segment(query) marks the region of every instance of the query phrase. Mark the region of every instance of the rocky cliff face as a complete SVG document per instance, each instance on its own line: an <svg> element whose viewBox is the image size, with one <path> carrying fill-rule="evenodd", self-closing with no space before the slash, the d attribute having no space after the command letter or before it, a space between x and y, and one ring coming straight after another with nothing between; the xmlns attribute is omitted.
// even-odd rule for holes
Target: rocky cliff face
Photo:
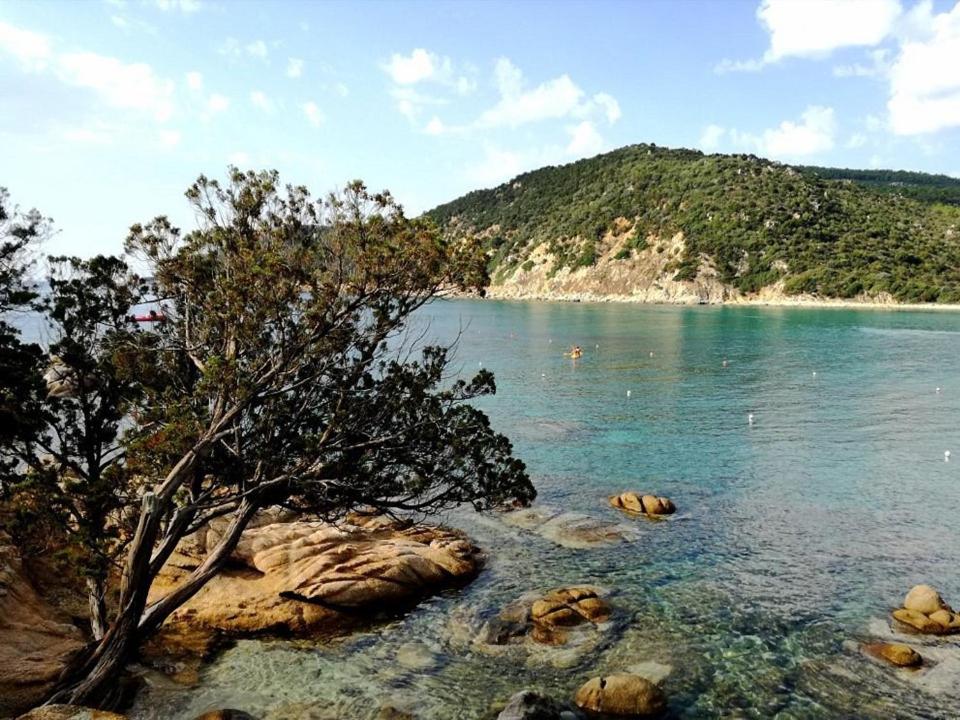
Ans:
<svg viewBox="0 0 960 720"><path fill-rule="evenodd" d="M535 247L528 257L528 261L511 271L496 274L487 292L488 297L510 299L543 299L688 304L713 304L727 302L741 297L739 292L721 281L709 258L702 258L696 278L688 281L675 279L677 262L682 258L685 248L683 232L666 239L648 237L646 249L629 252L630 257L623 257L631 231L626 230L617 234L609 233L600 244L598 257L594 265L573 269L567 266L555 271L555 259L545 242Z"/></svg>

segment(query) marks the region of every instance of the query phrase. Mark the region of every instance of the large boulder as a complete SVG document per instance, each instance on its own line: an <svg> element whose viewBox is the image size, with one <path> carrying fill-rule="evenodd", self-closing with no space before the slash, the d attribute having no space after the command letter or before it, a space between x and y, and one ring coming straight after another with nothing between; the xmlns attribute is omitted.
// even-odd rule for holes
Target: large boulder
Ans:
<svg viewBox="0 0 960 720"><path fill-rule="evenodd" d="M666 697L658 685L638 675L626 674L617 674L601 677L595 677L584 684L576 693L575 702L582 710L606 716L632 718L658 715L666 709Z"/></svg>
<svg viewBox="0 0 960 720"><path fill-rule="evenodd" d="M863 645L863 651L867 654L895 666L911 668L919 667L923 662L922 656L914 649L904 644L879 642Z"/></svg>
<svg viewBox="0 0 960 720"><path fill-rule="evenodd" d="M387 521L382 518L354 518L351 523L338 526L323 522L274 522L246 530L232 556L230 568L220 573L169 619L164 632L182 635L183 629L237 636L266 633L298 634L345 629L348 620L396 611L428 595L472 578L481 567L481 552L461 533L448 529ZM195 538L170 561L154 594L161 595L175 587L217 541L224 527L214 523L202 538Z"/></svg>
<svg viewBox="0 0 960 720"><path fill-rule="evenodd" d="M676 510L674 503L667 497L628 491L609 497L609 502L612 507L636 514L642 514L655 517L673 514Z"/></svg>
<svg viewBox="0 0 960 720"><path fill-rule="evenodd" d="M571 629L580 626L594 627L606 622L611 617L612 610L609 604L600 597L600 590L589 585L555 589L539 596L525 596L509 604L493 619L487 623L480 635L481 642L496 645L505 645L517 641L529 640L544 645L563 645L567 643Z"/></svg>
<svg viewBox="0 0 960 720"><path fill-rule="evenodd" d="M894 610L892 614L895 620L908 630L924 634L946 635L960 632L960 614L954 612L950 606L945 603L939 593L929 585L917 585L910 590L905 598L903 607Z"/></svg>
<svg viewBox="0 0 960 720"><path fill-rule="evenodd" d="M40 596L25 575L20 556L12 546L0 544L0 717L15 716L40 702L73 656L84 644L83 634L70 623L68 617L55 609Z"/></svg>
<svg viewBox="0 0 960 720"><path fill-rule="evenodd" d="M529 690L523 690L514 694L501 712L497 715L497 720L581 720L583 715L567 705Z"/></svg>

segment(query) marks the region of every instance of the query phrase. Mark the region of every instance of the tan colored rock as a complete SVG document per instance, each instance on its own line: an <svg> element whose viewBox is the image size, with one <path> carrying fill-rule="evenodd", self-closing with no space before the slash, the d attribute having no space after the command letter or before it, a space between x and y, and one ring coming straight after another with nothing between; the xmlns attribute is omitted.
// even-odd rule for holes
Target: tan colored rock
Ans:
<svg viewBox="0 0 960 720"><path fill-rule="evenodd" d="M932 587L928 585L916 585L908 593L904 601L903 607L926 615L930 615L946 606L939 593Z"/></svg>
<svg viewBox="0 0 960 720"><path fill-rule="evenodd" d="M218 632L232 636L268 632L295 634L348 629L358 612L396 608L474 576L482 563L479 550L460 532L441 528L391 523L376 518L354 519L356 524L337 526L322 522L275 522L245 531L232 557L233 565L205 586L195 597L175 612L165 627L165 633L183 631ZM213 525L204 537L167 567L155 595L164 594L177 583L217 540L222 527ZM187 643L180 637L178 647Z"/></svg>
<svg viewBox="0 0 960 720"><path fill-rule="evenodd" d="M126 716L111 712L71 705L55 704L36 708L21 716L16 720L126 720Z"/></svg>
<svg viewBox="0 0 960 720"><path fill-rule="evenodd" d="M889 643L881 642L864 645L863 650L868 654L898 667L919 667L923 662L923 658L918 652L909 646L898 643Z"/></svg>
<svg viewBox="0 0 960 720"><path fill-rule="evenodd" d="M910 590L904 601L904 606L896 610L892 613L895 619L915 631L926 634L951 634L960 632L960 614L954 612L943 600L939 593L932 587L928 585L917 585Z"/></svg>
<svg viewBox="0 0 960 720"><path fill-rule="evenodd" d="M55 609L38 594L25 575L19 555L11 545L0 545L0 717L11 717L32 707L42 700L74 654L84 645L84 639L80 631L70 623L67 617Z"/></svg>
<svg viewBox="0 0 960 720"><path fill-rule="evenodd" d="M647 494L641 494L630 491L609 497L609 502L613 507L634 513L657 516L673 514L676 510L674 503L669 498Z"/></svg>
<svg viewBox="0 0 960 720"><path fill-rule="evenodd" d="M487 622L480 636L481 642L493 645L506 645L517 639L527 638L538 644L555 646L566 644L570 636L570 630L587 626L590 630L608 620L613 612L610 606L599 594L599 589L589 586L575 586L552 590L541 596L518 600L505 607L497 617Z"/></svg>
<svg viewBox="0 0 960 720"><path fill-rule="evenodd" d="M639 675L625 674L616 674L603 677L596 677L585 683L576 693L575 702L580 708L589 712L618 717L640 717L658 715L666 709L666 698L660 687Z"/></svg>
<svg viewBox="0 0 960 720"><path fill-rule="evenodd" d="M569 548L588 549L612 545L638 539L639 535L636 529L625 523L615 523L574 512L568 512L556 507L536 505L536 506L504 513L501 517L505 523L537 534L554 543Z"/></svg>

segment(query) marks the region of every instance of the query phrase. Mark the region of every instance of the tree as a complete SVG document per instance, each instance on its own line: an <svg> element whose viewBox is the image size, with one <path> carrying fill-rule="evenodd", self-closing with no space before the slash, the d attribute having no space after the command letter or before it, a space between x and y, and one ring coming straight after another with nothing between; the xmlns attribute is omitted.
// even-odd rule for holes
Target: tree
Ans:
<svg viewBox="0 0 960 720"><path fill-rule="evenodd" d="M144 288L118 258L97 257L90 260L50 258L49 291L35 306L42 312L52 339L46 353L35 355L26 370L34 378L19 401L32 420L31 430L7 443L7 454L15 461L1 477L5 487L1 500L10 511L6 527L23 553L40 555L52 548L64 570L72 570L87 586L91 637L101 639L107 623L107 580L129 534L126 508L136 493L135 478L126 464L121 427L140 390L138 380L130 371L128 360L136 343L136 329L129 317L130 308L137 303ZM128 423L127 442L139 431L138 425ZM46 384L35 379L44 374Z"/></svg>
<svg viewBox="0 0 960 720"><path fill-rule="evenodd" d="M511 445L469 401L496 391L493 376L486 370L469 379L448 379L448 347L423 346L408 328L408 319L447 286L481 288L485 282L484 257L478 245L445 243L429 221L408 219L388 194L371 194L359 181L348 186L342 195L315 202L303 187L279 188L277 173L242 173L232 168L227 185L202 177L186 193L200 220L200 228L184 236L163 217L132 229L126 247L146 260L154 277L164 320L154 331L129 335L129 363L142 394L128 414L141 430L126 446L125 470L146 479L126 551L115 613L104 634L77 663L51 699L84 704L109 702L115 679L139 644L220 570L256 511L275 504L332 519L362 506L386 512L428 513L466 502L481 510L512 502L526 503L536 495L522 462L512 456ZM229 528L201 564L169 595L148 603L151 584L180 540L213 518L230 517Z"/></svg>

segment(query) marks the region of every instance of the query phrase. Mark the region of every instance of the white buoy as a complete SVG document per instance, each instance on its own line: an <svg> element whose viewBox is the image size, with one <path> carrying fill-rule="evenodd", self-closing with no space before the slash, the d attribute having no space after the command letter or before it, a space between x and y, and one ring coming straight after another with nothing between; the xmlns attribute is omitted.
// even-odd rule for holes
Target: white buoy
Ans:
<svg viewBox="0 0 960 720"><path fill-rule="evenodd" d="M651 358L654 357L654 352L652 351L650 351L649 355Z"/></svg>
<svg viewBox="0 0 960 720"><path fill-rule="evenodd" d="M548 343L552 344L552 338L548 340Z"/></svg>
<svg viewBox="0 0 960 720"><path fill-rule="evenodd" d="M941 389L940 387L936 387L936 394L940 394L941 393Z"/></svg>
<svg viewBox="0 0 960 720"><path fill-rule="evenodd" d="M632 391L628 389L626 394L628 398L631 397Z"/></svg>
<svg viewBox="0 0 960 720"><path fill-rule="evenodd" d="M595 347L597 349L599 349L600 345L599 347L599 344L596 344Z"/></svg>
<svg viewBox="0 0 960 720"><path fill-rule="evenodd" d="M754 414L749 412L748 417L748 424L753 426L754 422Z"/></svg>
<svg viewBox="0 0 960 720"><path fill-rule="evenodd" d="M944 461L949 463L950 459L951 453L949 450L945 450L947 451L944 451Z"/></svg>
<svg viewBox="0 0 960 720"><path fill-rule="evenodd" d="M817 372L815 371L813 371L812 374L813 377L816 377L817 376Z"/></svg>
<svg viewBox="0 0 960 720"><path fill-rule="evenodd" d="M542 372L541 377L544 378L546 377L544 372L543 374Z"/></svg>
<svg viewBox="0 0 960 720"><path fill-rule="evenodd" d="M727 359L724 359L722 363L722 366L726 368L728 366L728 362Z"/></svg>
<svg viewBox="0 0 960 720"><path fill-rule="evenodd" d="M478 363L478 367L482 367L482 361L481 361L479 362Z"/></svg>

